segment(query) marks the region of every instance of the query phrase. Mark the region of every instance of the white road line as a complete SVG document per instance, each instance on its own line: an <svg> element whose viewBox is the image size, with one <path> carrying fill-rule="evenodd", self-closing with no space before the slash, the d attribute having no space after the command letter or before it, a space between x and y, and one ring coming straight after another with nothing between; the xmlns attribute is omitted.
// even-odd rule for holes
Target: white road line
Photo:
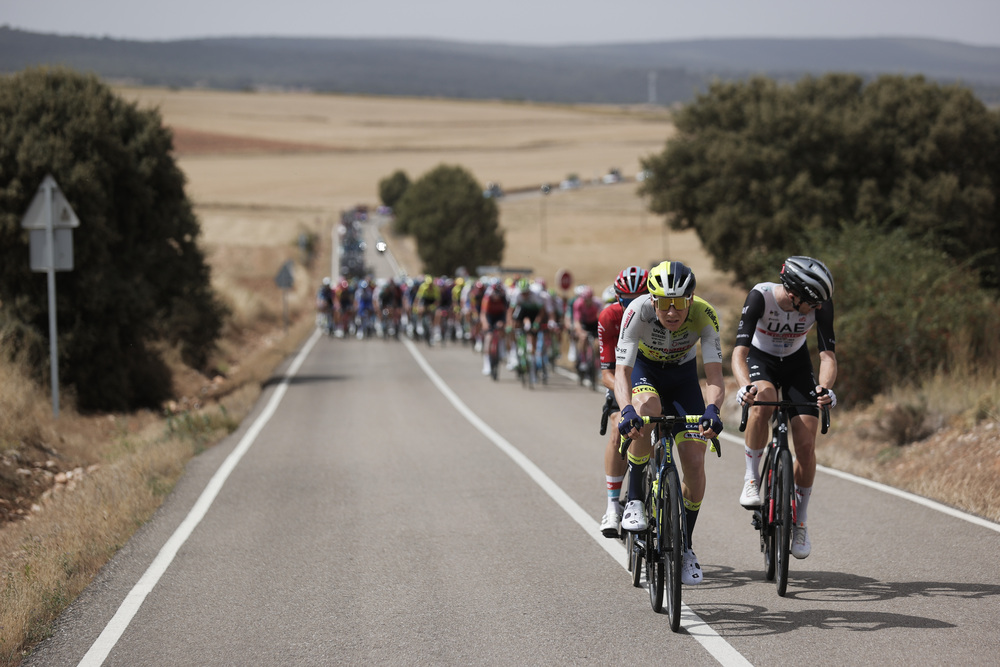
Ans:
<svg viewBox="0 0 1000 667"><path fill-rule="evenodd" d="M951 516L1000 533L1000 525L983 518L961 511L930 499L858 476L823 466L818 465L816 470L836 477L875 489L882 492L910 501ZM719 436L740 446L744 446L744 439L729 433L724 433Z"/></svg>
<svg viewBox="0 0 1000 667"><path fill-rule="evenodd" d="M488 439L515 462L533 480L593 539L613 557L623 568L627 569L626 553L623 545L617 540L609 540L600 534L598 522L591 517L540 469L523 454L489 426L470 409L463 402L438 375L411 341L403 337L403 342L420 367L454 408ZM744 657L686 605L682 605L681 624L691 636L695 639L721 664L727 666L743 666L752 665Z"/></svg>
<svg viewBox="0 0 1000 667"><path fill-rule="evenodd" d="M124 600L114 616L82 659L79 666L96 667L103 663L120 638L148 595L154 588L180 549L206 514L231 472L254 443L260 432L274 414L288 387L290 379L295 375L320 337L320 331L316 330L293 361L280 384L275 390L263 411L213 476L185 519L167 541L146 571Z"/></svg>

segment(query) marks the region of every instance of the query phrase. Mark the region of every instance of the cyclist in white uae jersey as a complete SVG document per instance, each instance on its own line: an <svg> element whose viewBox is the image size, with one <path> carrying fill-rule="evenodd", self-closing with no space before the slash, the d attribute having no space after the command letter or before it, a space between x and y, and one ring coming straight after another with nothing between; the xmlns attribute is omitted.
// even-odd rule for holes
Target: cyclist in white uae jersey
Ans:
<svg viewBox="0 0 1000 667"><path fill-rule="evenodd" d="M754 400L777 401L779 388L788 400L836 406L836 397L832 389L837 376L837 362L835 352L833 293L834 285L832 274L823 263L810 257L793 256L786 259L780 275L781 283L762 283L755 285L746 298L737 332L732 359L733 374L741 387L737 394L739 402L752 404ZM815 440L818 423L818 408L794 408L790 424L795 456L794 472L796 503L796 521L793 530L791 553L797 558L806 558L812 550L806 525L807 511L816 471ZM753 509L761 504L759 492L759 463L768 439L769 423L774 407L749 410L745 439L746 469L740 504ZM816 328L820 365L818 382L815 376L807 344L807 333Z"/></svg>
<svg viewBox="0 0 1000 667"><path fill-rule="evenodd" d="M691 545L694 526L704 497L706 484L704 463L707 441L720 433L723 427L719 412L725 394L718 317L713 306L693 294L696 283L694 273L682 263L666 261L653 268L647 278L649 295L633 299L624 313L616 353L615 396L622 409L618 427L620 434L632 439L628 453L630 478L627 503L622 517L621 530L642 531L648 527L642 500L641 480L651 452L649 437L651 427L643 427L640 416L704 413L698 429L682 426L677 429L677 447L683 475L682 490L687 523L688 549L683 553L681 579L685 585L702 584L702 571ZM696 344L700 341L707 384L708 406L698 380Z"/></svg>

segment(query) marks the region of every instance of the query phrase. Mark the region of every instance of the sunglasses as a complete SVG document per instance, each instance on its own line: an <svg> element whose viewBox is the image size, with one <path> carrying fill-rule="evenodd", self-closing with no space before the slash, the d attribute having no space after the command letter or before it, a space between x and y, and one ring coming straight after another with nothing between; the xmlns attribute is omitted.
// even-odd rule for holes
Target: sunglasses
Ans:
<svg viewBox="0 0 1000 667"><path fill-rule="evenodd" d="M801 305L805 305L814 310L819 308L823 304L819 303L814 303L803 299L799 299L793 295L789 294L793 306L797 311Z"/></svg>
<svg viewBox="0 0 1000 667"><path fill-rule="evenodd" d="M677 311L688 309L693 299L687 297L655 297L656 307L661 310L665 311L670 309L672 305Z"/></svg>

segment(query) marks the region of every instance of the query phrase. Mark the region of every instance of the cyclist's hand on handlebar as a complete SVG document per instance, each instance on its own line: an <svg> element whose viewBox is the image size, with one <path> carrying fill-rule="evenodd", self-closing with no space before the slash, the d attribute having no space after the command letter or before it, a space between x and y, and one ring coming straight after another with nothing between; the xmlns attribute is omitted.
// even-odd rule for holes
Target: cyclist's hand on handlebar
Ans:
<svg viewBox="0 0 1000 667"><path fill-rule="evenodd" d="M827 404L831 409L837 406L837 397L833 390L818 385L816 388L817 397L817 405L820 407Z"/></svg>
<svg viewBox="0 0 1000 667"><path fill-rule="evenodd" d="M721 433L723 429L723 425L719 413L718 407L713 404L709 404L706 409L699 424L701 435L710 438L714 437Z"/></svg>
<svg viewBox="0 0 1000 667"><path fill-rule="evenodd" d="M641 429L643 425L643 421L638 415L632 405L626 405L621 411L621 416L618 425L619 432L622 436L629 437L633 430L637 431Z"/></svg>
<svg viewBox="0 0 1000 667"><path fill-rule="evenodd" d="M736 396L738 403L742 405L752 404L757 393L757 389L755 385L750 384L738 389Z"/></svg>

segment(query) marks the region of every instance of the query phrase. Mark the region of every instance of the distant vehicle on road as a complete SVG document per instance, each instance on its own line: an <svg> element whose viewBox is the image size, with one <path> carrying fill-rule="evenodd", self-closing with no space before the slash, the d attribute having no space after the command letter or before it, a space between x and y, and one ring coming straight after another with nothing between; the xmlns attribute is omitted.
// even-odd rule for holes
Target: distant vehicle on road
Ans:
<svg viewBox="0 0 1000 667"><path fill-rule="evenodd" d="M504 196L504 193L499 183L489 182L483 192L483 198L500 198Z"/></svg>
<svg viewBox="0 0 1000 667"><path fill-rule="evenodd" d="M575 175L571 175L561 182L559 187L563 190L570 190L577 189L581 187L581 182L579 178Z"/></svg>
<svg viewBox="0 0 1000 667"><path fill-rule="evenodd" d="M621 175L620 170L616 168L612 168L603 176L602 181L605 184L612 184L617 183L621 181Z"/></svg>

